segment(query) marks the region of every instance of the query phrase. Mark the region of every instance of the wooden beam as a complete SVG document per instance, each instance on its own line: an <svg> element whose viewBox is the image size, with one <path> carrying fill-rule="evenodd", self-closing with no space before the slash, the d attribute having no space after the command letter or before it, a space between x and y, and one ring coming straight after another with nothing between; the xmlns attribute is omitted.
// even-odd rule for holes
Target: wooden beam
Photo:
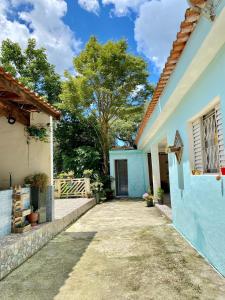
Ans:
<svg viewBox="0 0 225 300"><path fill-rule="evenodd" d="M36 95L32 96L29 91L24 88L19 86L18 83L14 82L12 80L5 78L4 74L1 74L0 72L0 90L2 91L6 91L10 92L15 93L19 96L19 98L24 100L24 102L29 103L33 105L38 108L39 108L39 110L44 112L49 115L53 116L55 118L59 119L60 115L61 114L57 112L50 108L52 106L48 103L43 103L41 100L35 99Z"/></svg>
<svg viewBox="0 0 225 300"><path fill-rule="evenodd" d="M29 126L30 124L30 114L27 112L20 109L15 105L11 103L7 102L9 101L5 101L3 102L0 98L0 115L6 116L7 117L10 115L16 119L16 121L26 126Z"/></svg>

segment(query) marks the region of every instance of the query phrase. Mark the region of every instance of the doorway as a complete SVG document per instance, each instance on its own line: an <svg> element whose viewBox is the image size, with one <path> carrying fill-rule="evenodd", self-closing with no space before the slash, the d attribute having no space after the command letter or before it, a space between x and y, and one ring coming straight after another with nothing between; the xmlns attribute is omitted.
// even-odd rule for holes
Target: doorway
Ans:
<svg viewBox="0 0 225 300"><path fill-rule="evenodd" d="M127 196L128 196L128 171L127 160L115 160L115 164L116 190L116 196L120 197Z"/></svg>
<svg viewBox="0 0 225 300"><path fill-rule="evenodd" d="M159 161L160 173L160 177L161 183L160 181L161 187L165 192L164 199L164 204L168 206L169 207L171 207L170 192L169 172L168 159L168 154L164 152L159 152ZM149 153L148 156L149 177L149 179L150 186L152 193L154 193L153 184L153 175L152 166L151 153Z"/></svg>

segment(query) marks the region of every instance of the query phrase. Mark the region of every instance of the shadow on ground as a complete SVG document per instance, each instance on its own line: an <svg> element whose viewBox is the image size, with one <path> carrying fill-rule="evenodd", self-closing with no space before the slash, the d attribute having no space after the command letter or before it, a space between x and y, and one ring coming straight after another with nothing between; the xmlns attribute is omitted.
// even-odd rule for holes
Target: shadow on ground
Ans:
<svg viewBox="0 0 225 300"><path fill-rule="evenodd" d="M58 294L59 290L64 284L66 280L70 275L71 272L84 254L87 248L95 236L96 232L64 232L52 240L37 253L29 259L22 265L0 282L0 300L18 300L22 299L25 300L30 299L34 300L38 299L49 300L54 298Z"/></svg>

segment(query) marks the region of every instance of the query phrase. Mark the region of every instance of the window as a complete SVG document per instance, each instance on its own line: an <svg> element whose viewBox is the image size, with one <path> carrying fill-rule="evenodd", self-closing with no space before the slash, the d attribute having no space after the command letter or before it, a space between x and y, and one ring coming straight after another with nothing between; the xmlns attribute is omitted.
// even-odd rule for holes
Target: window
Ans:
<svg viewBox="0 0 225 300"><path fill-rule="evenodd" d="M224 144L223 139L223 134L222 117L220 107L218 104L216 107L192 123L193 141L194 163L194 168L204 173L215 173L219 171L221 166L225 166Z"/></svg>

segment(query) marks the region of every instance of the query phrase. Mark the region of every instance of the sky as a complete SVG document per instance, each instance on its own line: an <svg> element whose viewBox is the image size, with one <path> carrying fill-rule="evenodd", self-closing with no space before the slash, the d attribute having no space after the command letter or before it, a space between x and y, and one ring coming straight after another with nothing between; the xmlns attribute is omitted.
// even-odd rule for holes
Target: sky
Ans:
<svg viewBox="0 0 225 300"><path fill-rule="evenodd" d="M35 38L39 47L44 47L47 51L49 61L55 65L57 72L63 75L64 70L69 70L73 73L73 68L72 59L84 48L91 35L95 35L101 43L105 43L109 39L117 41L122 38L126 39L128 43L128 51L134 54L142 56L148 63L150 75L149 80L154 83L157 81L171 49L181 22L184 18L185 11L188 6L186 0L0 0L0 42L7 38L17 42L24 48L29 37Z"/></svg>

